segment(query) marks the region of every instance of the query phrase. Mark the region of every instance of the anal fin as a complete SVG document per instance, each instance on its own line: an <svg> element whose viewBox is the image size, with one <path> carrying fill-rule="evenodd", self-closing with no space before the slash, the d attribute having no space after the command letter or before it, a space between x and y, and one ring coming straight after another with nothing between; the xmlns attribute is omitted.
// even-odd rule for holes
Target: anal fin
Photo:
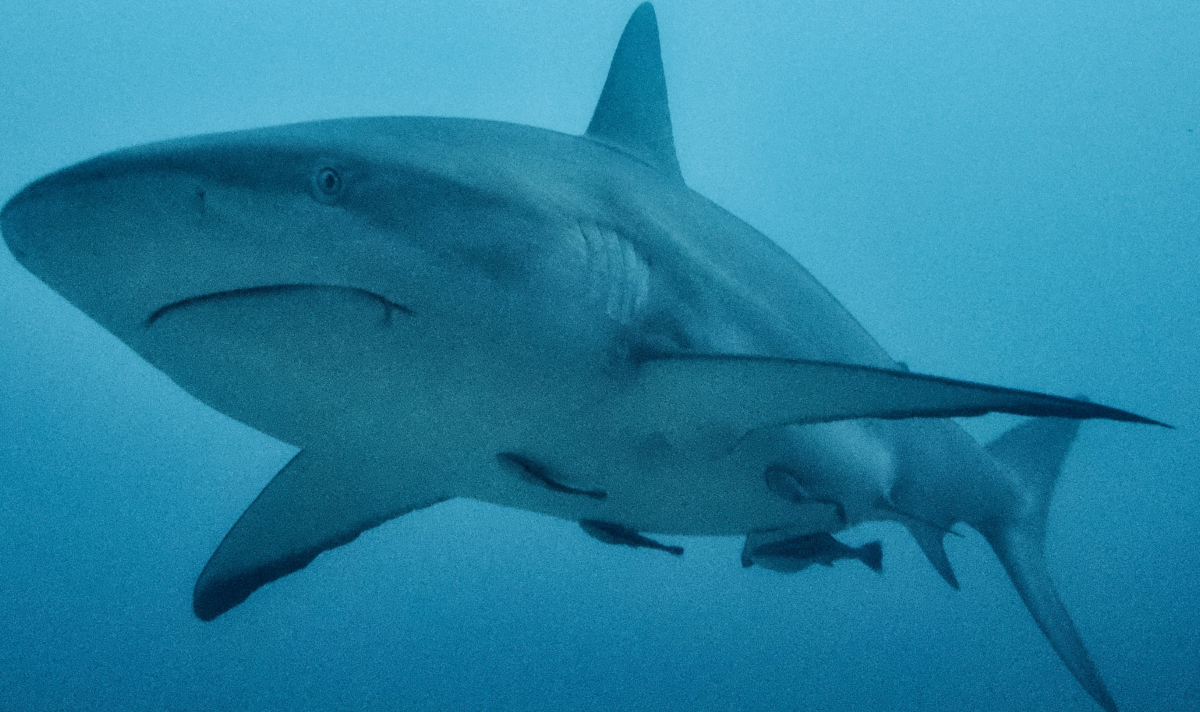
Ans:
<svg viewBox="0 0 1200 712"><path fill-rule="evenodd" d="M947 532L921 520L913 519L908 519L903 522L929 561L942 578L955 590L959 590L960 586L944 548L944 537Z"/></svg>

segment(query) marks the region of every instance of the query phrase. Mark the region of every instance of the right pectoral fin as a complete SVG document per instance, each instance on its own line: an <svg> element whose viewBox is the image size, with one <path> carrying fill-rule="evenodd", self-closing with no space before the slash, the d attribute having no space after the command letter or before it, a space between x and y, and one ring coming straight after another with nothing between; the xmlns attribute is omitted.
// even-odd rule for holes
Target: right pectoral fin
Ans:
<svg viewBox="0 0 1200 712"><path fill-rule="evenodd" d="M259 587L307 566L321 552L346 544L363 532L399 515L446 499L409 488L375 468L351 466L335 453L321 453L305 450L299 453L278 473L232 527L201 573L194 588L193 606L196 617L208 622L240 603Z"/></svg>
<svg viewBox="0 0 1200 712"><path fill-rule="evenodd" d="M692 437L712 430L713 425L726 424L743 434L758 428L777 425L815 423L861 418L898 419L976 416L993 412L1081 419L1100 418L1162 425L1153 420L1091 402L890 369L838 363L745 356L707 355L680 355L647 360L638 367L636 378L624 399L611 405L666 432Z"/></svg>

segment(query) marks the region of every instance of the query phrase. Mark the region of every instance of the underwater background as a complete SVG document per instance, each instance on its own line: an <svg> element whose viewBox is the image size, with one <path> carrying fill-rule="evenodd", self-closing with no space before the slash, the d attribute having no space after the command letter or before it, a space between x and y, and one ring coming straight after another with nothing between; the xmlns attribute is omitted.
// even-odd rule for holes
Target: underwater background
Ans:
<svg viewBox="0 0 1200 712"><path fill-rule="evenodd" d="M1098 710L1054 655L983 539L963 525L946 543L963 591L947 588L900 525L866 525L841 536L850 544L884 541L882 577L851 561L789 575L739 566L741 539L665 537L688 548L683 559L599 544L570 522L460 499L391 521L270 586L212 624L193 618L190 592L200 570L234 520L294 451L198 403L20 267L6 250L0 256L0 710ZM1200 5L1194 2L658 1L657 8L679 161L688 184L776 240L813 272L894 356L916 371L1092 399L1173 424L1176 430L1094 421L1085 423L1056 490L1047 545L1051 574L1122 710L1200 710ZM580 134L587 124L632 2L318 2L0 1L0 200L49 171L115 148L179 136L341 116L411 114L497 119ZM1019 418L991 417L963 422L980 439L991 438Z"/></svg>

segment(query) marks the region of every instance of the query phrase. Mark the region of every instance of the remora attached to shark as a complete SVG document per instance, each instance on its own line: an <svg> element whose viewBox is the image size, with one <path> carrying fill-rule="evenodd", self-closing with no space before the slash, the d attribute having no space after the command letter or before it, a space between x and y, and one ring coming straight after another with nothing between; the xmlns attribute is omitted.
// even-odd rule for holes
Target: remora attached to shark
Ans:
<svg viewBox="0 0 1200 712"><path fill-rule="evenodd" d="M1049 498L1080 418L1155 422L1090 402L914 374L890 358L832 296L779 246L685 186L675 156L654 12L644 3L625 28L592 120L584 136L479 120L407 117L342 119L175 140L111 153L52 174L23 189L0 213L4 239L19 262L209 406L301 449L235 523L195 583L194 613L208 621L244 601L253 591L391 518L454 497L469 497L574 520L605 542L672 550L642 534L750 535L757 551L799 557L772 544L888 518L905 524L946 582L957 587L941 538L960 521L986 536L1037 622L1079 683L1106 709L1116 709L1047 573L1042 551ZM983 449L949 418L989 412L1037 416Z"/></svg>

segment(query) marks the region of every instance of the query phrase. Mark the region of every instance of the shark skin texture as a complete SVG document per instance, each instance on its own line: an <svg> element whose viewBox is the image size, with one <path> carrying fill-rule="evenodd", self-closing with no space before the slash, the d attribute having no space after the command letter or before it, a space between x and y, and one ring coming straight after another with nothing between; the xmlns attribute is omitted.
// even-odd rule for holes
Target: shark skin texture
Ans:
<svg viewBox="0 0 1200 712"><path fill-rule="evenodd" d="M210 621L246 600L254 591L390 519L458 496L570 519L603 543L677 551L644 535L746 535L749 549L795 560L779 571L851 555L827 536L867 521L896 520L908 528L941 577L959 587L941 541L961 521L985 535L1047 639L1086 691L1106 710L1117 709L1048 575L1042 549L1053 486L1081 418L1163 424L1088 401L917 374L892 359L804 268L766 237L687 187L676 159L655 12L647 2L627 22L589 128L581 137L501 122L429 117L348 118L179 139L116 151L54 173L27 186L0 211L4 241L19 262L201 402L301 450L249 506L198 576L192 605L198 618ZM1036 416L984 448L950 419L991 412Z"/></svg>

